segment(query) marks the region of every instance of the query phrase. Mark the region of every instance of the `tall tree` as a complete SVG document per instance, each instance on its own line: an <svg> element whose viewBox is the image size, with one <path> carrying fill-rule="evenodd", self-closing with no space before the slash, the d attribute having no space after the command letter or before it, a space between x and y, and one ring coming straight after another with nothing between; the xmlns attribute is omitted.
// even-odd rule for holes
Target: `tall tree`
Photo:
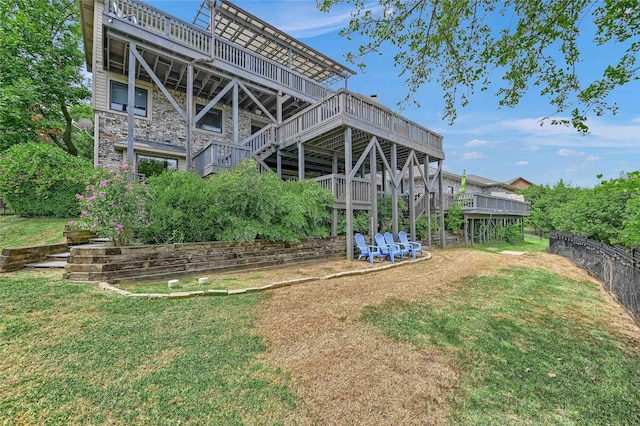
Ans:
<svg viewBox="0 0 640 426"><path fill-rule="evenodd" d="M551 120L555 123L572 124L578 131L587 132L586 119L587 114L601 115L608 111L615 114L616 105L607 100L612 89L639 78L638 53L640 49L640 7L637 0L380 0L375 8L364 0L316 0L320 9L326 11L338 3L353 4L352 17L348 27L341 31L342 36L362 35L365 41L356 52L350 53L346 59L363 67L362 58L371 53L379 53L386 42L396 47L395 62L408 87L408 101L425 82L436 80L444 90L445 116L451 124L457 116L457 109L469 103L469 96L477 90L487 90L497 76L503 80L497 92L499 106L515 106L532 85L539 87L541 95L548 97L556 113L572 114L570 120ZM614 63L602 65L602 76L591 81L577 71L584 56L580 51L579 34L592 23L596 29L592 42L600 46L618 45L623 53Z"/></svg>
<svg viewBox="0 0 640 426"><path fill-rule="evenodd" d="M74 131L71 110L73 106L86 102L90 94L82 75L83 54L80 48L81 38L77 2L73 0L1 0L0 5L0 90L0 152L17 143L36 141L52 143L73 155L78 155L78 149L72 136Z"/></svg>

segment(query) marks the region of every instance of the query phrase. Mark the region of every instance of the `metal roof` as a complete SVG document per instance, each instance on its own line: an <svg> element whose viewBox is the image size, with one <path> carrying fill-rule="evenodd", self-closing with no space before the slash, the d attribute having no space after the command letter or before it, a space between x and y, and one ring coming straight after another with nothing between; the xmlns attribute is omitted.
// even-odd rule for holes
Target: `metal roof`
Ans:
<svg viewBox="0 0 640 426"><path fill-rule="evenodd" d="M330 85L356 74L354 71L303 43L237 6L225 0L203 0L193 21L194 25L210 32L211 11L209 6L213 4L216 19L215 28L216 36L221 37L280 64L284 65L307 77L319 82Z"/></svg>

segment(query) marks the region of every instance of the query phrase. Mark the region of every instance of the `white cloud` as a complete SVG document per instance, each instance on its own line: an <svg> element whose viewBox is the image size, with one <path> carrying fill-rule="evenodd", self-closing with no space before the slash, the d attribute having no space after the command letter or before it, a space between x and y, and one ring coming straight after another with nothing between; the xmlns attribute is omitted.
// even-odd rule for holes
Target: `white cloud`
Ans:
<svg viewBox="0 0 640 426"><path fill-rule="evenodd" d="M637 117L633 119L632 122L640 123L640 117Z"/></svg>
<svg viewBox="0 0 640 426"><path fill-rule="evenodd" d="M600 158L596 156L590 155L586 157L586 160L589 161L596 161L600 160Z"/></svg>
<svg viewBox="0 0 640 426"><path fill-rule="evenodd" d="M505 120L497 123L497 126L522 135L519 139L523 142L531 145L544 146L564 146L581 147L582 149L598 147L616 148L640 148L640 125L636 124L629 125L612 124L620 122L614 119L605 120L598 118L587 121L589 129L589 134L581 135L574 128L558 125L551 125L549 121L540 126L541 118L525 118L527 119ZM632 120L635 123L640 123L640 118ZM563 117L553 117L559 119Z"/></svg>
<svg viewBox="0 0 640 426"><path fill-rule="evenodd" d="M561 149L557 151L557 154L561 156L582 156L585 154L584 153L573 150L567 149Z"/></svg>
<svg viewBox="0 0 640 426"><path fill-rule="evenodd" d="M462 157L464 160L468 160L483 159L487 157L482 153L475 151L471 151L473 152L464 153L462 156Z"/></svg>
<svg viewBox="0 0 640 426"><path fill-rule="evenodd" d="M517 166L525 166L529 164L529 162L527 161L518 161L514 164Z"/></svg>
<svg viewBox="0 0 640 426"><path fill-rule="evenodd" d="M522 150L529 151L535 152L539 150L541 148L537 145L531 145L526 147Z"/></svg>
<svg viewBox="0 0 640 426"><path fill-rule="evenodd" d="M489 145L489 142L484 140L474 139L472 139L472 140L465 143L464 146L467 147L485 146Z"/></svg>

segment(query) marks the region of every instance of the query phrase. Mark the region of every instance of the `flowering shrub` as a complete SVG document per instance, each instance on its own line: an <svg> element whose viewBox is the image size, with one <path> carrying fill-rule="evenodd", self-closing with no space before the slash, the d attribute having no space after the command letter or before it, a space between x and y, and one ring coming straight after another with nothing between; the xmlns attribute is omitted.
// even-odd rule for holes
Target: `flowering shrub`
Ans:
<svg viewBox="0 0 640 426"><path fill-rule="evenodd" d="M101 167L93 176L93 181L87 184L84 194L77 194L76 197L79 201L81 211L78 223L72 221L68 224L83 229L90 229L102 238L111 238L118 245L129 245L133 240L134 234L140 229L148 224L148 215L145 209L145 202L148 196L148 192L145 182L137 181L130 181L128 178L131 171L126 163L122 165Z"/></svg>

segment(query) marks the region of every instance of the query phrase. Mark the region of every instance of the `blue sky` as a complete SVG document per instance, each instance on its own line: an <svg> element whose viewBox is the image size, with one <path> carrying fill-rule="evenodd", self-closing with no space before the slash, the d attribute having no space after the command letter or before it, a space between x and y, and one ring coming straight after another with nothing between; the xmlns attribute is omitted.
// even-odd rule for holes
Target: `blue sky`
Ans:
<svg viewBox="0 0 640 426"><path fill-rule="evenodd" d="M614 91L609 100L618 104L619 114L588 118L590 135L581 136L574 129L547 124L540 126L540 118L551 115L555 110L535 90L527 94L517 107L499 109L495 89L473 95L468 106L458 110L458 117L452 126L442 119L444 107L442 92L437 84L427 84L415 95L420 107L407 104L401 114L443 135L446 159L444 163L447 171L459 174L463 171L501 181L505 181L521 176L537 184L553 185L561 179L575 186L591 187L599 182L596 175L603 174L605 178L616 178L621 171L640 170L640 81L636 81ZM345 53L358 49L359 43L338 37L339 30L347 25L350 15L350 7L341 5L328 14L317 11L314 0L276 0L272 1L238 0L235 4L327 55L355 70L355 66L344 61ZM381 54L365 58L367 68L349 80L349 89L366 95L377 94L380 102L395 110L400 108L396 105L408 92L393 63L394 52L389 47ZM597 77L606 61L622 53L611 46L599 50L591 43L590 33L581 44L586 60L580 64L579 74ZM153 6L191 22L201 1L147 1Z"/></svg>

